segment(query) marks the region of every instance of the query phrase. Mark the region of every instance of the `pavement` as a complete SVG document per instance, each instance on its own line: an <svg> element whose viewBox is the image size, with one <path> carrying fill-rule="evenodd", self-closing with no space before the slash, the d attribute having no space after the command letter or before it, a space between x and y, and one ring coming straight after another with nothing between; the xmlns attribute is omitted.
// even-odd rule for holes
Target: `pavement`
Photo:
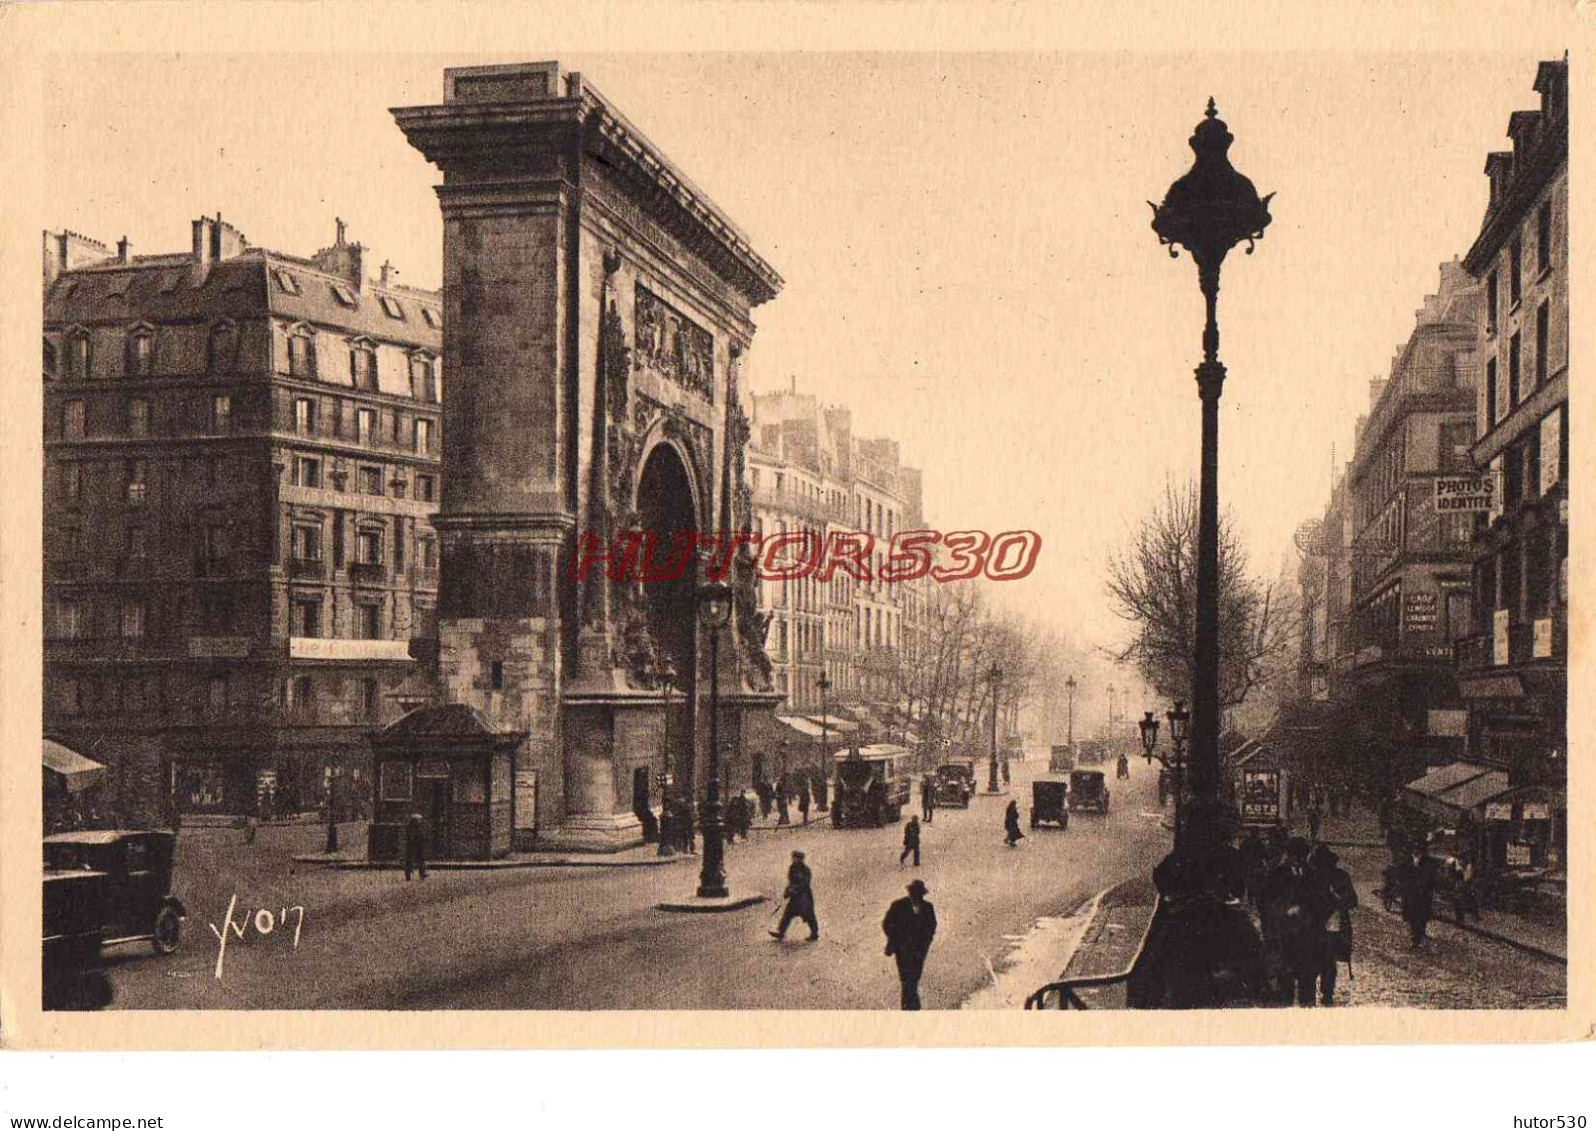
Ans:
<svg viewBox="0 0 1596 1131"><path fill-rule="evenodd" d="M728 878L735 890L768 896L765 904L717 915L677 915L655 909L659 903L690 898L698 877L693 866L606 868L563 865L435 872L408 884L398 871L318 867L295 859L319 852L326 830L312 826L258 829L252 845L240 829L185 829L179 841L174 889L190 910L178 953L158 959L145 947L115 947L107 955L117 1008L896 1009L899 994L892 961L882 955L881 917L911 878L922 878L938 911L939 929L921 987L927 1009L954 1008L1011 977L1018 947L1042 919L1067 918L1106 886L1147 873L1168 844L1153 812L1154 775L1147 771L1116 788L1114 813L1073 819L1067 832L1037 829L1013 849L1003 845L1002 801L977 797L968 810L940 809L922 834L922 867L900 866L901 828L837 830L824 820L775 833L765 828L726 850ZM813 870L822 938L808 943L801 927L780 944L770 939L791 850L802 847ZM1046 768L1016 764L1014 794L1028 800L1028 777Z"/></svg>
<svg viewBox="0 0 1596 1131"><path fill-rule="evenodd" d="M1400 914L1386 911L1378 894L1382 871L1389 859L1374 816L1359 812L1347 817L1324 820L1320 835L1336 849L1359 894L1360 905L1353 913L1354 961L1350 970L1342 965L1335 999L1338 1006L1430 1008L1566 1008L1566 919L1554 906L1525 913L1508 909L1485 909L1479 920L1460 925L1450 917L1431 921L1426 942L1414 949ZM1151 882L1138 877L1101 892L1059 975L1039 980L1034 989L1052 980L1096 975L1121 969L1151 906ZM1088 1008L1125 1008L1124 985L1078 990ZM1444 899L1437 900L1438 915L1452 912ZM1306 821L1292 832L1307 835Z"/></svg>

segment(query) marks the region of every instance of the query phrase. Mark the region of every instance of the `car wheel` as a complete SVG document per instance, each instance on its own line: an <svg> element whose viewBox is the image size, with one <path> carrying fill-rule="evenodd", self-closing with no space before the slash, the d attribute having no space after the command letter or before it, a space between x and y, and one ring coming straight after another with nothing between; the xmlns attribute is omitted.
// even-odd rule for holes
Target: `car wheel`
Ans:
<svg viewBox="0 0 1596 1131"><path fill-rule="evenodd" d="M171 954L178 948L180 936L181 922L175 910L168 906L161 909L155 921L152 941L155 952L162 955Z"/></svg>

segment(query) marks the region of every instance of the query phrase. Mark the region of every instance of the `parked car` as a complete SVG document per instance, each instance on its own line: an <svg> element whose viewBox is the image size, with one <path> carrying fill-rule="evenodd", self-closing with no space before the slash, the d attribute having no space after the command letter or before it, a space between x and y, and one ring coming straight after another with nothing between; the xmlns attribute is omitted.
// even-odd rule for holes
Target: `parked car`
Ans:
<svg viewBox="0 0 1596 1131"><path fill-rule="evenodd" d="M134 941L150 941L157 954L169 954L177 949L186 908L170 891L176 835L162 831L124 830L94 830L55 834L44 839L44 934L47 945L53 939L63 948L71 941L93 935L105 946Z"/></svg>
<svg viewBox="0 0 1596 1131"><path fill-rule="evenodd" d="M898 821L911 793L910 764L913 754L907 747L888 744L875 744L856 749L838 751L834 756L836 775L832 800L831 815L834 827L878 827Z"/></svg>
<svg viewBox="0 0 1596 1131"><path fill-rule="evenodd" d="M1032 782L1033 797L1030 812L1030 828L1034 830L1042 823L1056 824L1061 830L1067 830L1069 817L1067 800L1068 786L1066 781L1058 779L1037 779Z"/></svg>
<svg viewBox="0 0 1596 1131"><path fill-rule="evenodd" d="M1091 810L1106 814L1109 808L1109 793L1103 772L1094 770L1075 770L1070 773L1068 793L1068 807L1070 811Z"/></svg>

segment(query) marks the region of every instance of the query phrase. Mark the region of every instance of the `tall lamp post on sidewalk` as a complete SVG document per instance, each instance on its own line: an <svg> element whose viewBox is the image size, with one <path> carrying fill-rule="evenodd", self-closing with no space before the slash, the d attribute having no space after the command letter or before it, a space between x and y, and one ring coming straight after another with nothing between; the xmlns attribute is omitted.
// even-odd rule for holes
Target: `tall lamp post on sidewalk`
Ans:
<svg viewBox="0 0 1596 1131"><path fill-rule="evenodd" d="M731 608L731 590L721 582L709 582L700 587L697 594L698 613L702 626L708 631L710 644L709 762L701 825L703 849L699 886L696 893L699 898L722 899L728 896L724 864L723 828L720 791L720 756L718 740L719 698L718 662L718 643L720 631L729 623Z"/></svg>
<svg viewBox="0 0 1596 1131"><path fill-rule="evenodd" d="M820 692L822 709L822 740L820 764L818 768L823 776L827 768L825 762L826 754L829 747L829 709L827 703L827 693L833 684L824 672L816 681L816 686Z"/></svg>
<svg viewBox="0 0 1596 1131"><path fill-rule="evenodd" d="M1194 167L1172 184L1161 205L1153 205L1153 229L1174 258L1183 246L1197 264L1200 287L1207 307L1203 336L1204 360L1195 370L1202 407L1196 630L1190 763L1193 798L1209 804L1217 800L1220 772L1218 743L1220 722L1218 591L1218 410L1226 369L1218 358L1219 336L1216 310L1222 264L1228 252L1245 239L1249 255L1271 220L1267 205L1274 194L1260 199L1251 181L1233 168L1226 153L1234 140L1210 98L1205 116L1188 142L1196 155Z"/></svg>
<svg viewBox="0 0 1596 1131"><path fill-rule="evenodd" d="M1073 701L1077 683L1072 675L1066 679L1066 686L1068 694L1068 705L1067 742L1073 752Z"/></svg>
<svg viewBox="0 0 1596 1131"><path fill-rule="evenodd" d="M662 857L674 856L675 848L674 841L677 835L675 808L673 804L673 782L671 774L670 743L670 718L673 687L677 672L668 658L661 658L655 674L661 685L665 700L664 707L662 736L661 812L657 854Z"/></svg>
<svg viewBox="0 0 1596 1131"><path fill-rule="evenodd" d="M986 675L991 686L992 696L992 712L989 781L988 793L995 794L1000 792L997 750L997 724L999 700L999 688L1004 676L1002 670L994 665Z"/></svg>
<svg viewBox="0 0 1596 1131"><path fill-rule="evenodd" d="M1204 359L1195 369L1202 409L1195 645L1194 652L1192 729L1189 760L1193 801L1176 855L1193 913L1183 916L1191 956L1199 955L1203 973L1190 976L1181 1004L1200 1004L1210 1000L1216 983L1230 959L1209 933L1219 915L1213 862L1223 846L1225 824L1220 801L1219 721L1220 709L1218 585L1218 410L1226 369L1219 360L1219 334L1216 310L1222 264L1229 251L1245 239L1249 255L1271 220L1268 206L1273 194L1260 199L1253 183L1231 166L1227 153L1234 139L1210 99L1204 117L1188 141L1196 157L1191 169L1171 185L1162 203L1153 206L1152 228L1174 258L1183 246L1197 265L1199 286L1205 300Z"/></svg>
<svg viewBox="0 0 1596 1131"><path fill-rule="evenodd" d="M1143 742L1145 759L1149 764L1156 759L1163 768L1173 770L1175 795L1174 846L1177 853L1182 847L1182 838L1185 753L1190 715L1185 709L1184 701L1176 700L1172 710L1166 714L1173 753L1168 756L1157 751L1157 737L1160 724L1151 711L1145 712L1143 718L1138 724Z"/></svg>

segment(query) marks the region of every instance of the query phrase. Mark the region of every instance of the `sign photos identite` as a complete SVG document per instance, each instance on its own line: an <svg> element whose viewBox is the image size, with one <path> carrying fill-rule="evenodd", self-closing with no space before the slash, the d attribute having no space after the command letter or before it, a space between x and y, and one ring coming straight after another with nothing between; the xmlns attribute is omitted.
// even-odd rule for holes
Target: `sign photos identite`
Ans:
<svg viewBox="0 0 1596 1131"><path fill-rule="evenodd" d="M1489 512L1493 507L1495 475L1487 473L1436 477L1435 482L1435 509L1438 513Z"/></svg>

